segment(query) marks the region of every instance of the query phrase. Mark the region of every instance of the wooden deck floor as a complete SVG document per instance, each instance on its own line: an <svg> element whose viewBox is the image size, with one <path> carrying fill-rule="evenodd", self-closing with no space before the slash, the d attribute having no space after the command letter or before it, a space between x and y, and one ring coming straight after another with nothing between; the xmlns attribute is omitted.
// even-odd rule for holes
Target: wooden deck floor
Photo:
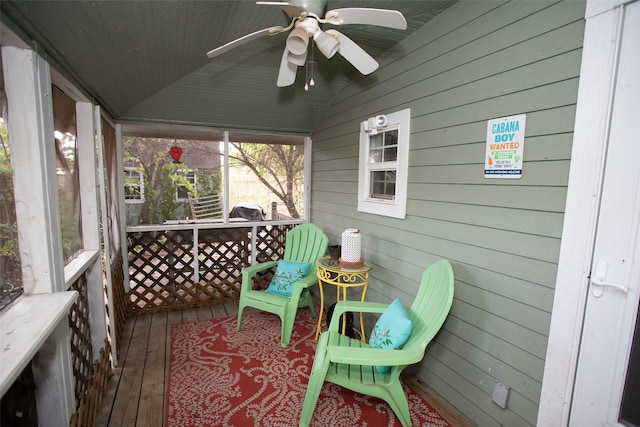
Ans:
<svg viewBox="0 0 640 427"><path fill-rule="evenodd" d="M111 426L159 427L164 425L166 383L168 376L170 349L170 333L172 324L233 316L237 315L237 303L228 303L223 305L126 318L119 366L115 368L96 422L96 427ZM452 408L432 393L423 385L408 378L407 383L420 394L450 423L455 427L468 427L472 425Z"/></svg>

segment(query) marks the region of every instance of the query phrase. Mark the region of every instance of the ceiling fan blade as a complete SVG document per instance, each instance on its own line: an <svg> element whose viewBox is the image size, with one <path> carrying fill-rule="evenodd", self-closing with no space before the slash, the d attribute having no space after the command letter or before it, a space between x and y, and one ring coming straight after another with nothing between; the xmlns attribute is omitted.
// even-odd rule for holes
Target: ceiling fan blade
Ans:
<svg viewBox="0 0 640 427"><path fill-rule="evenodd" d="M295 81L297 69L297 66L289 61L289 51L285 47L281 62L277 80L277 87L284 87L292 85Z"/></svg>
<svg viewBox="0 0 640 427"><path fill-rule="evenodd" d="M207 53L207 58L214 58L234 48L244 44L248 42L259 38L268 35L274 35L283 32L285 28L278 26L274 26L256 31L234 40L212 50Z"/></svg>
<svg viewBox="0 0 640 427"><path fill-rule="evenodd" d="M343 8L328 11L325 16L325 22L336 25L353 24L359 24L372 25L405 30L407 27L407 23L402 13L396 10L379 9L371 8Z"/></svg>
<svg viewBox="0 0 640 427"><path fill-rule="evenodd" d="M377 69L379 65L378 62L359 46L349 38L343 34L335 30L331 29L326 31L326 32L336 36L340 42L340 46L338 52L357 69L364 75L368 75Z"/></svg>
<svg viewBox="0 0 640 427"><path fill-rule="evenodd" d="M307 11L302 7L296 6L284 1L256 1L256 4L261 5L273 6L277 6L281 8L288 16L292 18L299 17L304 14L306 15Z"/></svg>

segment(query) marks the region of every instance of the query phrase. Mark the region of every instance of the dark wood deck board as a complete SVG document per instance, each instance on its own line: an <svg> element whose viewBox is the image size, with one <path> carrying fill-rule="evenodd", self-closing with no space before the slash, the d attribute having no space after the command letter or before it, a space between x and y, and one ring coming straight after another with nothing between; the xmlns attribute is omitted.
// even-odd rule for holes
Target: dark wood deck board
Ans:
<svg viewBox="0 0 640 427"><path fill-rule="evenodd" d="M109 426L135 426L138 415L139 403L148 343L151 324L152 316L139 316L134 319L135 324L132 333L129 348L125 362L122 367L122 372L109 421Z"/></svg>
<svg viewBox="0 0 640 427"><path fill-rule="evenodd" d="M113 374L109 381L105 395L96 419L96 426L107 426L108 424L116 397L119 383L122 375L122 367L125 363L130 345L130 340L133 334L133 330L135 325L135 319L131 319L130 321L125 322L123 332L118 366L114 367Z"/></svg>
<svg viewBox="0 0 640 427"><path fill-rule="evenodd" d="M167 313L152 314L151 325L144 368L136 426L147 427L155 427L163 425L164 415L165 371L165 355L167 351Z"/></svg>

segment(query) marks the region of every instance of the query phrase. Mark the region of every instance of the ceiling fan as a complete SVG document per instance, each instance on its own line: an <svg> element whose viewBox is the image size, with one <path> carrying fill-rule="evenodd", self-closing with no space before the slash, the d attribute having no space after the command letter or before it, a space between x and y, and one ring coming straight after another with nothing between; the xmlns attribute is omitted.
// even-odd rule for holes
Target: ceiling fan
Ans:
<svg viewBox="0 0 640 427"><path fill-rule="evenodd" d="M367 75L378 69L378 62L352 40L335 29L322 30L321 25L337 26L351 24L371 25L403 30L407 28L407 23L401 12L395 10L368 8L344 8L325 11L328 0L291 0L290 2L274 1L257 1L256 4L280 7L291 19L291 23L287 27L275 26L253 32L207 52L208 58L214 58L238 46L267 35L274 35L289 31L281 61L277 82L278 87L290 86L295 82L297 67L306 65L308 46L312 40L320 51L330 60L337 52L353 65L362 75Z"/></svg>

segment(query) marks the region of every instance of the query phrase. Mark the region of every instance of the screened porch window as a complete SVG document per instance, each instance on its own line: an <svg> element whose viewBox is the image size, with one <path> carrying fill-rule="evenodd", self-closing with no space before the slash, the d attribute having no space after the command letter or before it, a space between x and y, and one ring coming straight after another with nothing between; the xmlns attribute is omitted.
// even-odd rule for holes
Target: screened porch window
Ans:
<svg viewBox="0 0 640 427"><path fill-rule="evenodd" d="M56 86L52 85L52 101L54 120L54 137L52 141L55 145L57 167L58 197L63 253L66 264L83 250L83 242L80 189L80 176L78 166L78 158L76 112L76 102Z"/></svg>
<svg viewBox="0 0 640 427"><path fill-rule="evenodd" d="M0 167L0 311L6 307L23 292L21 266L21 259L18 248L18 234L13 181L10 154L11 150L5 121L0 117L0 160L3 167Z"/></svg>
<svg viewBox="0 0 640 427"><path fill-rule="evenodd" d="M146 125L122 125L123 161L127 225L161 224L167 221L186 220L194 217L189 200L189 191L194 197L201 198L217 195L223 204L222 212L229 212L229 219L240 218L262 220L282 220L305 217L305 168L310 168L310 162L305 162L305 156L311 153L306 151L307 138L298 136L210 131L205 132L188 129L172 132L177 135L184 131L184 138L162 138L167 129ZM179 159L174 159L170 154L171 147L180 147L183 151ZM202 139L188 139L192 135Z"/></svg>

